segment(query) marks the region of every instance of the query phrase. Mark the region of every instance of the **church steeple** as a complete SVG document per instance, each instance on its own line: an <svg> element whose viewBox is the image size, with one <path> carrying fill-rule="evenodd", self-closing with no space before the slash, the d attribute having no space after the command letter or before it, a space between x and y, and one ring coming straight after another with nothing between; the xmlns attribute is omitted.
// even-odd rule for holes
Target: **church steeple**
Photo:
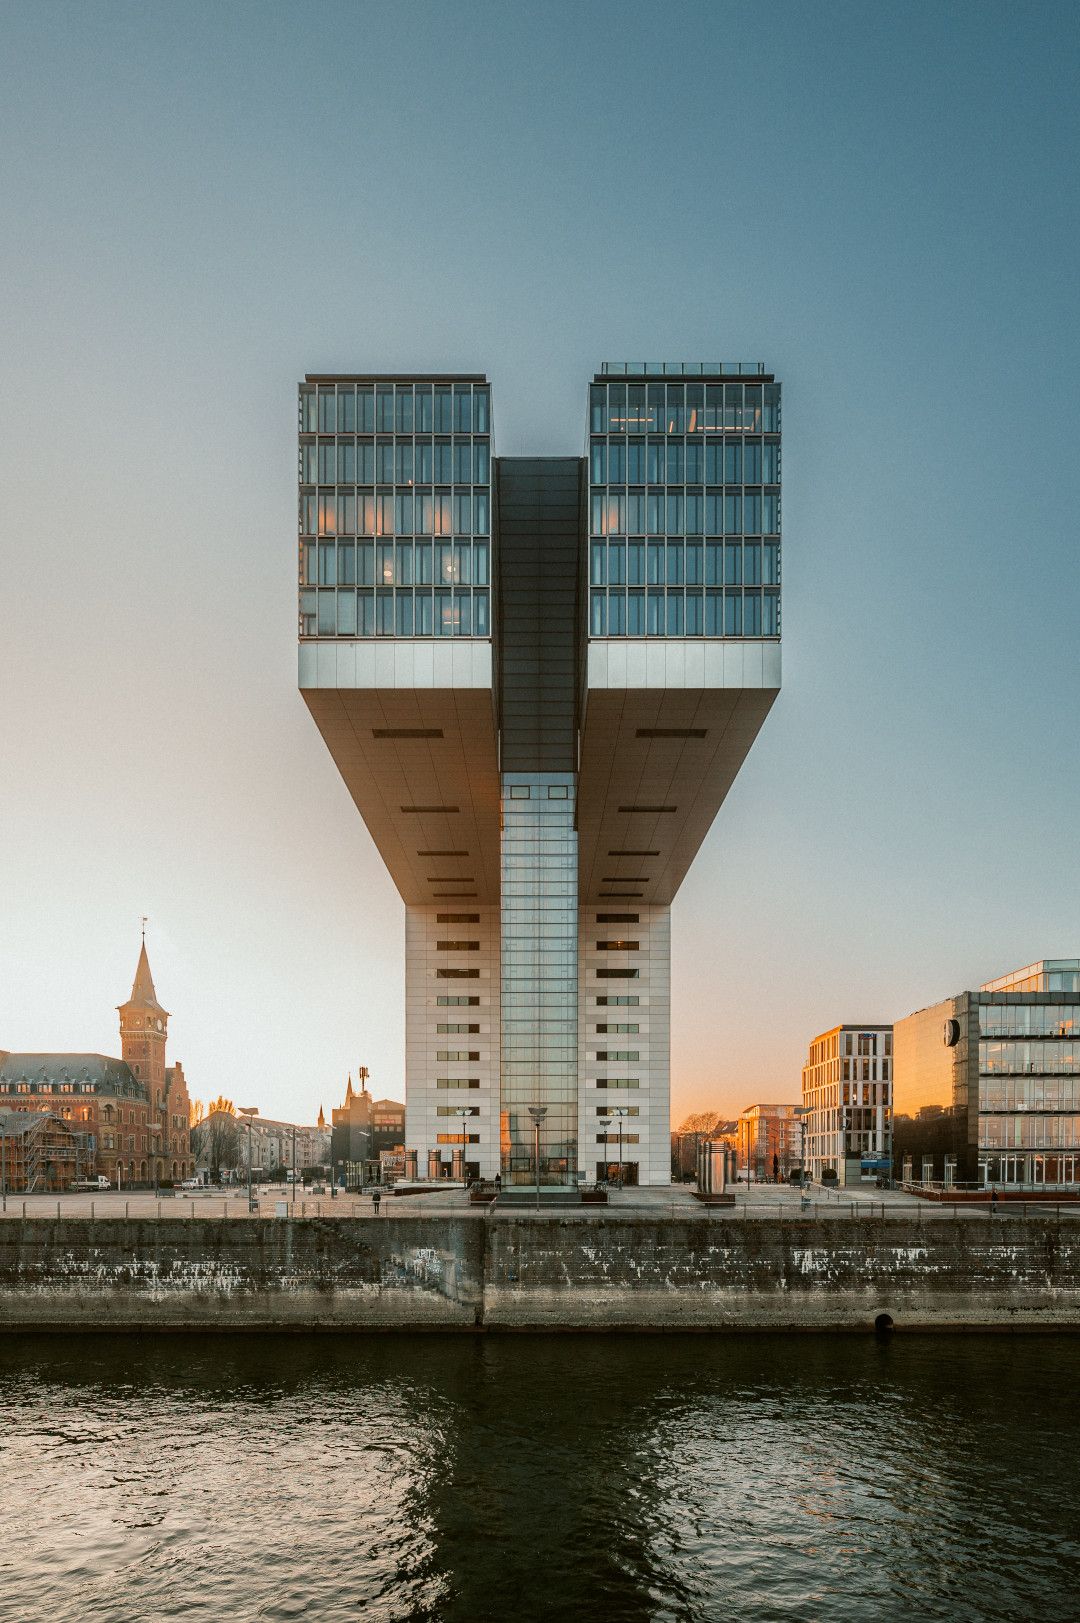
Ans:
<svg viewBox="0 0 1080 1623"><path fill-rule="evenodd" d="M149 964L144 933L130 998L119 1006L121 1046L122 1056L138 1082L146 1089L154 1121L161 1121L165 1113L167 1027L169 1015L158 1000Z"/></svg>
<svg viewBox="0 0 1080 1623"><path fill-rule="evenodd" d="M325 1129L326 1124L324 1110L321 1104L317 1120L317 1126L321 1129Z"/></svg>
<svg viewBox="0 0 1080 1623"><path fill-rule="evenodd" d="M347 1090L345 1097L345 1104L347 1105L353 1100L354 1096L351 1074L351 1071L348 1076Z"/></svg>

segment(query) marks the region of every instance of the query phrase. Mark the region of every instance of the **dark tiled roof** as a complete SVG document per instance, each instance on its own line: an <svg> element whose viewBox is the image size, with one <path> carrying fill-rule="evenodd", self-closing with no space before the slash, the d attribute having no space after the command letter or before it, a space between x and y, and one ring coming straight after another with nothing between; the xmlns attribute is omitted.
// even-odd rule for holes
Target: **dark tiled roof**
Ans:
<svg viewBox="0 0 1080 1623"><path fill-rule="evenodd" d="M44 1120L59 1122L61 1118L54 1112L49 1110L37 1111L22 1111L3 1108L0 1112L0 1132L7 1137L22 1136L36 1128L40 1128Z"/></svg>
<svg viewBox="0 0 1080 1623"><path fill-rule="evenodd" d="M145 1090L126 1062L120 1059L93 1053L20 1053L8 1052L0 1055L0 1084L11 1085L19 1082L42 1083L53 1086L66 1081L95 1083L98 1094L120 1094L130 1097L147 1097Z"/></svg>

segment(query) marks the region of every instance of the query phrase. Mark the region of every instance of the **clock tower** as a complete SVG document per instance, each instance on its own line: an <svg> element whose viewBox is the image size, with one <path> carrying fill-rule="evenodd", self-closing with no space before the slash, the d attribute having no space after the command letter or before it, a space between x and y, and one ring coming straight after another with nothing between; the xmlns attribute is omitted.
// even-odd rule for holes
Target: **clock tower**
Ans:
<svg viewBox="0 0 1080 1623"><path fill-rule="evenodd" d="M130 997L119 1008L122 1056L137 1080L146 1088L150 1103L150 1142L152 1155L164 1156L167 1138L166 1099L167 1086L165 1056L169 1014L158 1002L150 969L144 937ZM159 1177L164 1176L163 1165L159 1170Z"/></svg>

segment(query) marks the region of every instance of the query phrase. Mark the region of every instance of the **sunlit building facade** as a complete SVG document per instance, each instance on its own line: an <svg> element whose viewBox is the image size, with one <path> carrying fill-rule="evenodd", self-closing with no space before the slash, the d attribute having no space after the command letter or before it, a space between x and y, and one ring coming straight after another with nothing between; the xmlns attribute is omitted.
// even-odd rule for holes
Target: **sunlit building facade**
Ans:
<svg viewBox="0 0 1080 1623"><path fill-rule="evenodd" d="M838 1186L859 1184L863 1178L888 1174L891 1168L892 1136L892 1055L893 1033L891 1025L843 1024L818 1035L810 1044L808 1059L802 1073L806 1166L814 1181L835 1177Z"/></svg>
<svg viewBox="0 0 1080 1623"><path fill-rule="evenodd" d="M406 905L406 1156L422 1177L464 1171L513 1183L574 1184L615 1175L653 1185L670 1181L670 905L780 687L780 385L761 365L718 363L608 363L589 385L583 457L495 457L491 389L484 375L386 377L355 375L309 376L299 388L299 687Z"/></svg>
<svg viewBox="0 0 1080 1623"><path fill-rule="evenodd" d="M1040 961L907 1017L895 1026L894 1175L906 1183L921 1186L1075 1190L1080 1188L1080 958Z"/></svg>

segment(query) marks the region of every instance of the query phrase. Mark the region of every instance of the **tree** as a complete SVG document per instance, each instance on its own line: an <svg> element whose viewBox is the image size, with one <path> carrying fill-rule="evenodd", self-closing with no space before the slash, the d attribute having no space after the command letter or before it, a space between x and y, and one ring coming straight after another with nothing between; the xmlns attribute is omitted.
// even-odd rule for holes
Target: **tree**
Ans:
<svg viewBox="0 0 1080 1623"><path fill-rule="evenodd" d="M197 1163L205 1165L217 1180L223 1170L233 1171L240 1163L240 1132L232 1107L220 1098L191 1130L191 1148Z"/></svg>

